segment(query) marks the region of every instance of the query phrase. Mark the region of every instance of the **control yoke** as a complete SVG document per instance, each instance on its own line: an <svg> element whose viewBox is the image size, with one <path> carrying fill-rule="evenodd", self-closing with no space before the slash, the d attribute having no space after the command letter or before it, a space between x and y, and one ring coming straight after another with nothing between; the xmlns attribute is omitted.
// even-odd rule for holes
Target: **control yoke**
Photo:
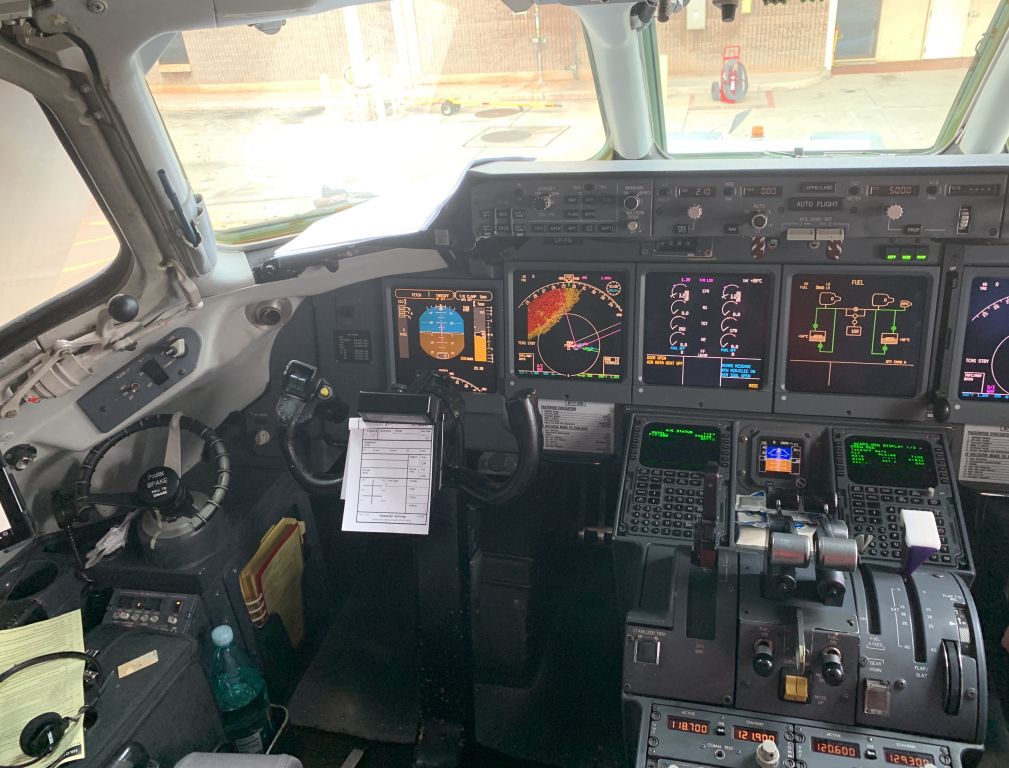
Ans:
<svg viewBox="0 0 1009 768"><path fill-rule="evenodd" d="M439 374L425 374L406 390L383 393L362 393L362 410L365 401L381 401L386 411L396 399L416 399L416 395L427 395L440 406L433 410L435 424L447 449L441 454L446 465L444 474L445 484L456 488L477 501L489 504L500 504L520 496L534 480L541 457L543 442L543 426L535 390L527 389L516 393L505 401L508 426L518 444L518 464L512 475L502 483L493 483L465 465L464 435L461 425L464 409L463 400ZM288 469L301 486L313 494L330 495L340 494L343 481L343 469L319 475L299 454L299 441L305 427L318 415L336 421L343 421L348 413L347 406L338 399L332 386L317 374L316 367L292 359L285 368L281 395L275 408L281 448Z"/></svg>

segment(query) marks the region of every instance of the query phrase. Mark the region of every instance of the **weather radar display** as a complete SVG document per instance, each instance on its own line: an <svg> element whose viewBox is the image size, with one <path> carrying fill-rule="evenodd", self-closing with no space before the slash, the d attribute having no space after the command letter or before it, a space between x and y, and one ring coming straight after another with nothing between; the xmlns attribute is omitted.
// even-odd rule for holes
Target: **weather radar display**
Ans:
<svg viewBox="0 0 1009 768"><path fill-rule="evenodd" d="M423 371L436 371L448 376L459 389L483 393L496 391L497 376L494 355L494 295L491 289L463 287L415 287L397 286L392 288L393 326L395 330L395 371L397 384L409 384Z"/></svg>
<svg viewBox="0 0 1009 768"><path fill-rule="evenodd" d="M624 292L627 274L619 271L584 271L560 274L517 270L513 275L515 356L515 373L520 376L586 379L615 382L621 381L625 375Z"/></svg>
<svg viewBox="0 0 1009 768"><path fill-rule="evenodd" d="M1009 402L1009 277L976 277L971 284L967 323L965 328L960 370L959 398L963 400L975 400L983 402Z"/></svg>

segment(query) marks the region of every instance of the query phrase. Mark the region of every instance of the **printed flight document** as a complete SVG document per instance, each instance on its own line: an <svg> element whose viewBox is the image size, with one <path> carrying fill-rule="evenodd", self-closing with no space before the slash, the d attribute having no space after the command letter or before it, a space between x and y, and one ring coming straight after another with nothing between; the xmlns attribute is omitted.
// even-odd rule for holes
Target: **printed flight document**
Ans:
<svg viewBox="0 0 1009 768"><path fill-rule="evenodd" d="M435 427L428 425L368 422L356 418L349 421L349 439L341 497L345 500L342 530L349 531L399 533L426 535L429 531L431 499L435 474L434 447Z"/></svg>
<svg viewBox="0 0 1009 768"><path fill-rule="evenodd" d="M26 761L19 745L20 732L29 721L43 713L55 712L65 717L77 717L84 705L83 660L62 659L30 667L13 675L0 686L0 765L18 765ZM61 651L84 651L83 631L80 611L75 611L22 627L0 631L0 671L39 655ZM53 754L35 764L36 768L52 768L65 762L85 758L83 716L76 723L72 723Z"/></svg>

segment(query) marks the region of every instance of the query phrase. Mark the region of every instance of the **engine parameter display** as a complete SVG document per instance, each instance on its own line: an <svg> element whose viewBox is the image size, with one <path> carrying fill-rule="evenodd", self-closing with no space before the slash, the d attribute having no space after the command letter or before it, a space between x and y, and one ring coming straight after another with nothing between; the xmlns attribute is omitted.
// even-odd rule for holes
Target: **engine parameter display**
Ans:
<svg viewBox="0 0 1009 768"><path fill-rule="evenodd" d="M710 462L719 462L720 430L713 428L680 424L658 423L649 423L643 430L641 442L640 461L643 466L655 468L700 471Z"/></svg>
<svg viewBox="0 0 1009 768"><path fill-rule="evenodd" d="M704 735L710 733L710 722L701 720L681 717L669 716L667 720L667 729L688 733L700 734Z"/></svg>
<svg viewBox="0 0 1009 768"><path fill-rule="evenodd" d="M971 282L968 312L964 333L960 372L959 397L963 400L1009 403L1009 277L977 277Z"/></svg>
<svg viewBox="0 0 1009 768"><path fill-rule="evenodd" d="M830 739L814 738L810 739L813 752L847 758L853 758L857 759L861 757L861 753L859 744L854 742L848 742Z"/></svg>
<svg viewBox="0 0 1009 768"><path fill-rule="evenodd" d="M620 382L624 378L626 349L624 304L627 273L620 271L586 271L558 274L547 271L516 271L513 276L514 298L514 362L516 375L533 377L573 378L600 381Z"/></svg>
<svg viewBox="0 0 1009 768"><path fill-rule="evenodd" d="M926 276L891 273L874 273L863 276L855 274L828 275L798 274L793 277L790 302L786 375L786 390L804 392L890 397L913 397L922 375L922 353L928 308L929 280Z"/></svg>
<svg viewBox="0 0 1009 768"><path fill-rule="evenodd" d="M791 440L767 438L761 438L759 442L758 464L757 469L758 474L766 477L801 476L803 446L801 442Z"/></svg>
<svg viewBox="0 0 1009 768"><path fill-rule="evenodd" d="M922 753L904 750L899 750L884 748L884 759L886 763L905 766L911 766L914 768L921 768L930 764L935 765L935 760L934 756L927 753Z"/></svg>
<svg viewBox="0 0 1009 768"><path fill-rule="evenodd" d="M474 392L485 393L496 391L494 292L491 288L410 286L405 284L391 286L395 357L395 377L398 384L410 384L420 372L437 371L446 374L458 388Z"/></svg>
<svg viewBox="0 0 1009 768"><path fill-rule="evenodd" d="M760 743L767 740L777 742L778 736L777 732L770 731L759 729L744 728L739 726L733 726L733 738L740 741L755 742Z"/></svg>
<svg viewBox="0 0 1009 768"><path fill-rule="evenodd" d="M935 487L938 481L931 444L923 440L849 436L845 441L847 473L851 483L897 487L924 488Z"/></svg>
<svg viewBox="0 0 1009 768"><path fill-rule="evenodd" d="M644 328L643 337L643 382L653 385L760 390L765 380L765 362L769 355L770 318L773 294L772 276L767 274L685 272L651 272L645 279Z"/></svg>

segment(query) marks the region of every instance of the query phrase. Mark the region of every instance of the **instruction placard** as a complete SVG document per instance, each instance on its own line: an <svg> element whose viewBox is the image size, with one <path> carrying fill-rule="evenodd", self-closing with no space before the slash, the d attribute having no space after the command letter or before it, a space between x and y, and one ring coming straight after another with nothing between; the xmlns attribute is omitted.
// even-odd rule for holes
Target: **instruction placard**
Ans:
<svg viewBox="0 0 1009 768"><path fill-rule="evenodd" d="M614 453L615 405L611 404L569 400L541 400L538 405L544 422L544 450L557 452L600 455Z"/></svg>
<svg viewBox="0 0 1009 768"><path fill-rule="evenodd" d="M964 482L1009 485L1009 426L965 425L959 471L959 479Z"/></svg>

